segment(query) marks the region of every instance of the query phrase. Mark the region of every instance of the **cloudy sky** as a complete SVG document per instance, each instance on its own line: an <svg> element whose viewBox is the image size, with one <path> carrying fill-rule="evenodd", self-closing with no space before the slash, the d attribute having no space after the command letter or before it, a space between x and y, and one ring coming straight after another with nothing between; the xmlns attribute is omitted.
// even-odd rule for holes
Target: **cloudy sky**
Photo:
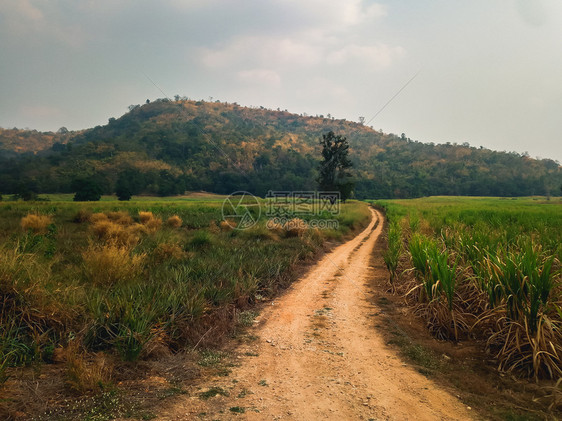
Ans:
<svg viewBox="0 0 562 421"><path fill-rule="evenodd" d="M562 160L562 2L558 0L386 1L344 0L0 0L0 126L54 130L62 126L74 129L92 127L125 113L128 105L156 98L178 94L194 99L215 99L247 105L286 109L295 113L326 114L357 121L363 115L373 127L426 142L456 142ZM381 108L411 80L409 84L377 115Z"/></svg>

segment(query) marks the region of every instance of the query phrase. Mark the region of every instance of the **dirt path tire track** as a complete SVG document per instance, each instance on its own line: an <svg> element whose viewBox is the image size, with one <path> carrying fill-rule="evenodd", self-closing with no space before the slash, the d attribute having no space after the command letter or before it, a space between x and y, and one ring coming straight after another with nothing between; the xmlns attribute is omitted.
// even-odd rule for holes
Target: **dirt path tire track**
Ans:
<svg viewBox="0 0 562 421"><path fill-rule="evenodd" d="M229 397L218 396L205 401L193 396L181 399L158 415L158 419L177 420L195 419L300 420L462 420L471 419L471 412L460 401L402 362L394 352L388 348L374 327L379 309L369 302L369 286L367 282L371 274L370 260L374 245L382 230L382 216L372 209L373 218L368 227L355 238L330 252L285 294L262 312L254 332L260 338L256 343L241 351L240 367L235 367L229 377L218 377L201 386L202 390L214 386L220 386L229 391ZM230 408L244 408L244 414L231 412Z"/></svg>

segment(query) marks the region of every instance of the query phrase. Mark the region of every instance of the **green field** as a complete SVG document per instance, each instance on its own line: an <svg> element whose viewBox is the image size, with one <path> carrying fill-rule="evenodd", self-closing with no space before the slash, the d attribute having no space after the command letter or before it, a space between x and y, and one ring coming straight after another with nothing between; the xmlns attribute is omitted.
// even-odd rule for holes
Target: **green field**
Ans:
<svg viewBox="0 0 562 421"><path fill-rule="evenodd" d="M555 198L550 200L535 197L514 199L496 198L433 197L409 200L373 201L385 210L389 221L388 248L384 257L394 288L402 291L416 308L416 312L425 319L430 330L439 338L457 340L475 337L486 339L487 347L496 357L500 369L535 377L559 378L562 374L562 301L561 278L562 242L562 200Z"/></svg>
<svg viewBox="0 0 562 421"><path fill-rule="evenodd" d="M11 367L54 361L58 355L66 353L68 369L67 381L74 390L87 390L99 384L83 377L86 372L78 356L101 352L117 355L122 360L133 361L144 358L160 346L176 352L201 341L211 344L219 341L231 328L239 311L273 295L293 281L298 263L312 259L323 248L326 240L337 241L369 222L370 214L366 202L352 202L342 206L337 230L266 228L266 219L263 213L257 225L245 230L233 229L221 219L222 196L205 199L183 198L172 200L143 197L129 202L119 202L110 198L99 202L73 203L70 196L51 196L49 201L26 202L0 201L0 382L5 382ZM250 209L257 218L257 206ZM328 214L314 218L329 218Z"/></svg>

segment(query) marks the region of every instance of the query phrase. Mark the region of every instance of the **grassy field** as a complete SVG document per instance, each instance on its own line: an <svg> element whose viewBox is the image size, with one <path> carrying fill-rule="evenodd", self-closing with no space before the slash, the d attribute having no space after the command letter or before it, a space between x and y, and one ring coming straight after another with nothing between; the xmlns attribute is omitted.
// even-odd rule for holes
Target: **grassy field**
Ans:
<svg viewBox="0 0 562 421"><path fill-rule="evenodd" d="M562 376L562 309L561 270L562 250L562 201L557 198L521 198L515 199L497 198L432 197L410 200L374 201L375 204L385 209L389 220L388 247L384 257L394 288L405 294L436 337L455 341L473 337L486 339L487 348L495 356L500 370L536 378L558 378Z"/></svg>
<svg viewBox="0 0 562 421"><path fill-rule="evenodd" d="M173 200L143 197L129 202L119 202L111 198L98 202L73 203L70 196L51 196L49 201L27 202L0 201L0 387L6 382L13 367L64 361L66 365L66 386L77 391L97 390L112 379L110 370L100 357L93 360L88 355L113 355L124 361L134 361L148 357L162 349L175 351L218 342L232 324L238 312L273 295L293 281L298 263L312 259L328 240L336 241L368 222L370 216L367 203L353 202L343 205L338 216L339 230L324 230L300 228L291 231L279 226L268 229L263 214L256 226L243 230L234 229L221 218L222 197L185 197ZM257 217L258 207L251 210ZM329 218L325 215L314 218Z"/></svg>

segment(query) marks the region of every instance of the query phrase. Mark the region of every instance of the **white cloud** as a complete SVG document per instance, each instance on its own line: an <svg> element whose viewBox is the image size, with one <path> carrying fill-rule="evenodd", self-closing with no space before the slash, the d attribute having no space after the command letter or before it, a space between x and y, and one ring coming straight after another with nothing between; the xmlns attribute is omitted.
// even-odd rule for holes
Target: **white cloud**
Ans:
<svg viewBox="0 0 562 421"><path fill-rule="evenodd" d="M296 16L305 16L310 23L334 31L338 31L346 30L350 27L354 26L386 16L387 12L384 5L377 3L366 5L364 0L288 0L277 1L288 5Z"/></svg>
<svg viewBox="0 0 562 421"><path fill-rule="evenodd" d="M336 100L340 103L349 103L353 101L353 97L349 90L345 87L336 83L329 79L322 77L316 77L307 82L297 93L298 96L304 99L311 97L322 98L326 99L327 102Z"/></svg>
<svg viewBox="0 0 562 421"><path fill-rule="evenodd" d="M52 40L74 47L81 45L84 37L84 33L79 26L73 22L66 23L60 18L59 14L60 10L53 4L45 2L41 3L41 8L37 5L32 4L31 0L3 0L0 4L0 13L4 18L3 20L8 23L1 29L11 36L18 35L18 43L22 42L35 43L46 43Z"/></svg>
<svg viewBox="0 0 562 421"><path fill-rule="evenodd" d="M517 0L516 5L519 15L524 21L530 25L535 26L541 26L546 23L547 19L547 14L544 2L543 0L535 0L531 1L525 0Z"/></svg>
<svg viewBox="0 0 562 421"><path fill-rule="evenodd" d="M344 65L350 62L358 63L368 66L371 70L390 66L394 61L404 55L405 51L402 47L388 45L376 39L364 45L356 40L358 26L368 33L372 30L372 21L386 16L386 7L377 3L368 4L363 0L351 0L343 2L339 0L278 0L271 3L280 8L279 22L288 22L285 32L270 32L268 28L255 28L249 27L234 37L225 39L223 43L199 49L199 56L202 64L207 68L241 70L249 68L272 69L279 73L300 69L315 69L319 66L332 65ZM297 20L300 24L291 26Z"/></svg>
<svg viewBox="0 0 562 421"><path fill-rule="evenodd" d="M249 63L260 66L285 66L289 65L298 67L314 65L319 63L322 57L322 46L317 46L307 42L295 39L287 38L248 36L244 36L236 39L224 47L216 49L205 48L201 50L201 60L207 67L216 68L231 66L238 63Z"/></svg>
<svg viewBox="0 0 562 421"><path fill-rule="evenodd" d="M357 0L353 1L338 1L334 8L335 10L342 19L343 23L349 25L357 25L369 20L374 20L386 16L386 8L380 4L373 4L365 7L362 0ZM338 11L338 7L342 8Z"/></svg>
<svg viewBox="0 0 562 421"><path fill-rule="evenodd" d="M3 0L0 4L0 14L6 15L10 17L10 20L19 20L30 21L35 22L42 21L44 17L42 12L37 7L33 6L29 0Z"/></svg>
<svg viewBox="0 0 562 421"><path fill-rule="evenodd" d="M278 73L272 70L266 69L252 69L250 70L244 70L237 73L238 79L244 82L249 83L253 83L264 84L270 86L279 86L281 83L281 78Z"/></svg>
<svg viewBox="0 0 562 421"><path fill-rule="evenodd" d="M369 46L365 46L353 44L347 45L342 48L331 52L327 55L326 59L329 64L337 65L348 64L349 61L356 60L366 63L369 67L374 68L388 67L397 59L405 55L405 49L399 46L394 47L380 43L380 44Z"/></svg>
<svg viewBox="0 0 562 421"><path fill-rule="evenodd" d="M209 68L231 68L235 70L246 68L249 66L253 68L272 68L278 71L285 71L326 65L335 66L355 64L360 64L374 70L389 67L397 60L403 57L406 52L402 46L393 46L382 43L378 43L374 45L360 45L353 43L346 44L344 40L340 40L328 38L323 42L314 37L307 39L283 38L243 37L235 40L226 46L215 49L207 48L199 50L202 63Z"/></svg>

